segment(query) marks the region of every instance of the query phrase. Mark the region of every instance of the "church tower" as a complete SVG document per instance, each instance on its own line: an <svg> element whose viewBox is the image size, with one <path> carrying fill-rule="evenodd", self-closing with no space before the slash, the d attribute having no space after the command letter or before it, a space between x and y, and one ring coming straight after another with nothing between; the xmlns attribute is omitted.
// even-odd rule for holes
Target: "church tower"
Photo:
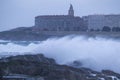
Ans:
<svg viewBox="0 0 120 80"><path fill-rule="evenodd" d="M70 4L70 7L68 13L69 16L74 16L74 12L72 4Z"/></svg>

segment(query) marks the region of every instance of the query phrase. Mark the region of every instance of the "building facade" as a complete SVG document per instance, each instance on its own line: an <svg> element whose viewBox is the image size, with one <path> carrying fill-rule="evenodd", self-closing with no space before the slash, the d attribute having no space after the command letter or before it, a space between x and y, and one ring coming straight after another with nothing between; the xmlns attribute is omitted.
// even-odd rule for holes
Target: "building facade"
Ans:
<svg viewBox="0 0 120 80"><path fill-rule="evenodd" d="M87 30L87 25L86 25L84 20L82 18L74 16L74 10L72 5L70 5L70 7L68 11L68 15L51 15L39 16L35 17L35 27L40 30L43 31L83 31Z"/></svg>
<svg viewBox="0 0 120 80"><path fill-rule="evenodd" d="M90 16L85 16L83 17L84 21L86 21L89 31L91 29L96 30L100 29L98 30L103 30L101 29L105 26L112 28L115 27L120 27L120 15L88 15Z"/></svg>

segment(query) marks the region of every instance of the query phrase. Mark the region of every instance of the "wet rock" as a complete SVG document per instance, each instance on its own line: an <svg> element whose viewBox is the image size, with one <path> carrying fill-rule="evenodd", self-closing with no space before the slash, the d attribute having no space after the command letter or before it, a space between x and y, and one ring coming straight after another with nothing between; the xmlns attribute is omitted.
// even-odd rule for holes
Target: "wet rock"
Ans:
<svg viewBox="0 0 120 80"><path fill-rule="evenodd" d="M41 54L38 54L34 55L21 55L8 57L0 60L0 67L2 67L3 72L4 70L4 75L15 74L22 74L32 76L34 77L39 76L43 78L45 79L43 80L119 80L120 78L120 74L116 73L112 71L106 70L104 70L101 72L94 71L90 69L86 68L77 68L65 65L60 65L56 63L54 59L43 57L45 56Z"/></svg>

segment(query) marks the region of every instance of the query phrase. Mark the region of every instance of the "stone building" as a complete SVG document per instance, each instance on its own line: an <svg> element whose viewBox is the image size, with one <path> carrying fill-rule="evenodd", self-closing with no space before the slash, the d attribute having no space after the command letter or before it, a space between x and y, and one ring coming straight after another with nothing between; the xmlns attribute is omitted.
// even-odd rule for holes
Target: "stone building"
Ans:
<svg viewBox="0 0 120 80"><path fill-rule="evenodd" d="M70 7L68 11L68 15L47 15L39 16L35 17L35 26L37 30L46 31L86 31L87 29L87 27L83 19L79 17L74 16L74 10L72 5L70 5Z"/></svg>
<svg viewBox="0 0 120 80"><path fill-rule="evenodd" d="M69 17L70 16L74 16L74 10L72 5L71 4L68 12Z"/></svg>
<svg viewBox="0 0 120 80"><path fill-rule="evenodd" d="M85 16L83 17L84 21L86 21L89 31L90 29L99 30L97 29L102 30L103 27L106 26L111 28L116 27L120 27L120 15L87 15L89 16Z"/></svg>

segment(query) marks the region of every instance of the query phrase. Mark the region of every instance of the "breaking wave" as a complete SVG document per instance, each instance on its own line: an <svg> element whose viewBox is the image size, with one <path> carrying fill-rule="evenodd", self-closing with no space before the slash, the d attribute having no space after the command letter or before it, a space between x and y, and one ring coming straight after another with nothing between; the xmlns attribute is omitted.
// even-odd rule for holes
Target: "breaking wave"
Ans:
<svg viewBox="0 0 120 80"><path fill-rule="evenodd" d="M88 38L79 36L75 37L68 36L66 37L60 38L56 38L45 40L47 41L38 42L37 44L33 43L31 43L27 45L22 45L9 42L10 43L4 44L0 44L0 54L1 56L5 55L9 56L10 55L16 55L32 53L32 54L43 53L46 57L53 58L60 64L65 64L73 61L78 60L82 63L82 67L84 67L91 68L91 69L99 71L103 69L107 69L115 71L120 73L120 42L116 40L100 38Z"/></svg>

